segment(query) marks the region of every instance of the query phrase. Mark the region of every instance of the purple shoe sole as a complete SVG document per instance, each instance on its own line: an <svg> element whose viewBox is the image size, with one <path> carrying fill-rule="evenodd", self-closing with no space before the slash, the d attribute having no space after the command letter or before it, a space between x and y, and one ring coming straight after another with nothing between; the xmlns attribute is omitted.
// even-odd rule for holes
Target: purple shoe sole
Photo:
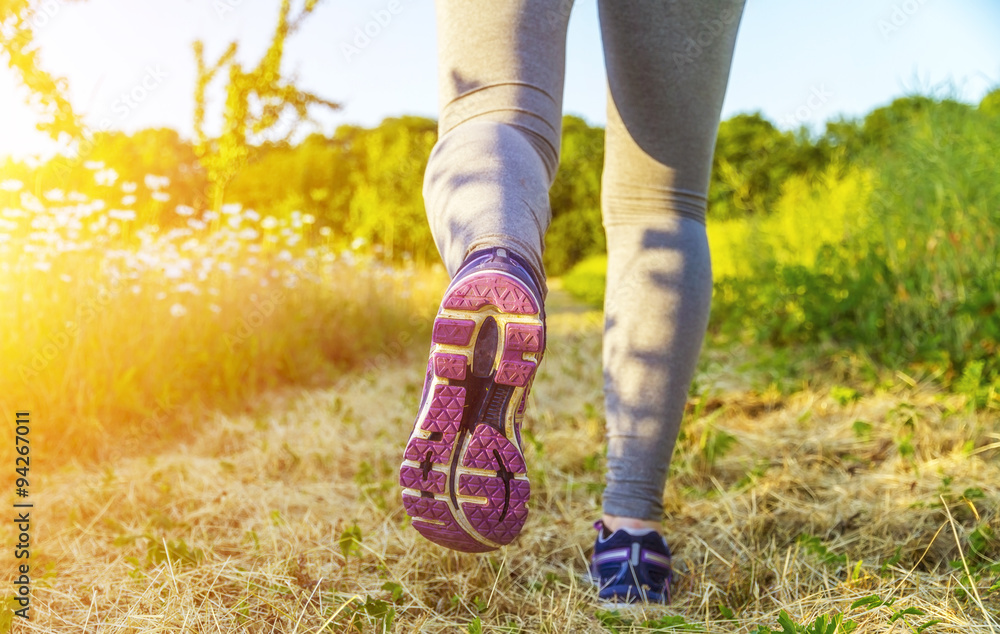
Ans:
<svg viewBox="0 0 1000 634"><path fill-rule="evenodd" d="M530 489L520 442L520 426L527 394L545 348L541 301L517 278L504 272L489 269L471 273L446 293L432 330L432 342L425 396L405 452L398 483L403 487L403 504L415 528L428 539L446 547L467 552L489 552L509 543L520 533L527 516Z"/></svg>

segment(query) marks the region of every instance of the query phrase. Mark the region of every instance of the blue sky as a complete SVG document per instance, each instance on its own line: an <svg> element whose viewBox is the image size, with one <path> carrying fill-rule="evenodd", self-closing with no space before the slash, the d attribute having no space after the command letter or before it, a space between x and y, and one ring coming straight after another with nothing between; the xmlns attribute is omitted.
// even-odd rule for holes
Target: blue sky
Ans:
<svg viewBox="0 0 1000 634"><path fill-rule="evenodd" d="M824 121L840 115L857 116L910 91L948 95L972 102L1000 84L1000 0L749 0L741 25L723 116L759 110L784 129L803 123L819 129ZM192 96L195 73L191 41L204 39L209 57L216 57L234 38L240 42L240 58L253 64L267 45L279 0L91 0L81 3L46 0L36 20L46 68L69 78L71 99L92 127L108 119L114 128L129 130L168 125L191 137ZM320 129L328 133L343 122L374 126L385 117L412 114L436 117L436 54L434 12L432 0L397 0L401 9L357 55L346 56L342 47L391 0L327 0L288 45L285 69L298 75L301 86L345 105L342 110L320 116ZM605 85L596 0L577 0L570 23L564 110L601 125L605 122ZM35 118L5 65L0 70L0 155L49 154L56 148L34 129ZM121 100L142 85L142 100ZM218 109L209 111L210 120L218 120Z"/></svg>

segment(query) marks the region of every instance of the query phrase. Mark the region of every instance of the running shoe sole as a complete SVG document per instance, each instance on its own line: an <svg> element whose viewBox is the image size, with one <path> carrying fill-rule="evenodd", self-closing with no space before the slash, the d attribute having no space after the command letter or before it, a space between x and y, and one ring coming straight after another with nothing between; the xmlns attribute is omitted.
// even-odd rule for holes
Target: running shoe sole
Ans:
<svg viewBox="0 0 1000 634"><path fill-rule="evenodd" d="M416 530L433 542L463 552L487 552L510 543L521 531L527 516L530 491L521 445L520 425L528 392L545 348L541 300L517 277L500 270L485 269L469 274L447 291L434 323L425 397L405 450L399 478L405 508Z"/></svg>

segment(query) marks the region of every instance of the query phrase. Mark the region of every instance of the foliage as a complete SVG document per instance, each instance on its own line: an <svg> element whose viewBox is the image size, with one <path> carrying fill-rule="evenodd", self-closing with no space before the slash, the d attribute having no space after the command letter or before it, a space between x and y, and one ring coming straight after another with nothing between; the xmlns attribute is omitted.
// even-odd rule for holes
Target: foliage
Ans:
<svg viewBox="0 0 1000 634"><path fill-rule="evenodd" d="M803 534L798 537L797 542L803 549L816 557L820 562L829 567L834 569L838 569L847 565L848 561L847 556L843 554L836 554L829 550L825 544L818 538L812 535Z"/></svg>
<svg viewBox="0 0 1000 634"><path fill-rule="evenodd" d="M857 628L857 623L851 620L845 620L843 614L820 615L811 623L799 624L792 619L785 610L781 610L778 619L781 630L774 630L762 625L753 634L848 634Z"/></svg>
<svg viewBox="0 0 1000 634"><path fill-rule="evenodd" d="M571 294L593 306L603 306L604 293L606 278L607 258L603 254L590 257L576 265L563 276L563 285Z"/></svg>
<svg viewBox="0 0 1000 634"><path fill-rule="evenodd" d="M709 234L716 280L711 330L783 346L831 340L842 346L863 348L878 363L897 368L915 364L938 371L945 386L965 395L979 409L1000 408L1000 320L995 319L1000 302L1000 234L996 212L1000 199L1000 183L994 178L995 148L1000 141L1000 119L965 105L916 97L902 99L869 115L858 130L866 149L835 152L823 170L812 176L790 175L782 182L781 193L769 214L709 223ZM569 290L592 301L601 295L600 262L589 261L567 276Z"/></svg>
<svg viewBox="0 0 1000 634"><path fill-rule="evenodd" d="M639 627L646 631L664 632L687 631L703 631L703 627L697 624L688 623L683 616L675 615L668 615L654 619L648 619L637 623L634 619L626 618L618 609L600 609L595 612L595 616L601 624L609 631L616 634L622 630L618 628L630 628Z"/></svg>
<svg viewBox="0 0 1000 634"><path fill-rule="evenodd" d="M27 90L28 102L38 110L41 118L36 127L58 141L63 134L78 140L83 136L83 124L66 97L67 84L65 78L53 76L41 66L38 49L34 43L35 30L32 23L36 16L44 15L44 0L0 0L0 50L8 59L8 65L16 73L15 77Z"/></svg>
<svg viewBox="0 0 1000 634"><path fill-rule="evenodd" d="M436 123L421 117L404 117L397 119L387 119L373 130L345 130L351 135L348 185L352 195L348 204L345 233L381 246L389 260L402 253L414 254L422 261L429 259L437 252L432 242L421 195L423 175L431 149L436 141Z"/></svg>
<svg viewBox="0 0 1000 634"><path fill-rule="evenodd" d="M1000 87L987 94L981 101L978 107L983 114L990 117L1000 117Z"/></svg>
<svg viewBox="0 0 1000 634"><path fill-rule="evenodd" d="M802 175L824 163L822 153L814 152L808 140L797 139L793 133L780 131L760 114L739 114L720 124L713 159L712 179L709 192L709 219L724 220L768 213L780 196L782 182L793 174Z"/></svg>
<svg viewBox="0 0 1000 634"><path fill-rule="evenodd" d="M209 201L213 210L218 210L223 203L226 188L244 165L253 159L257 148L251 142L253 137L271 132L279 135L278 143L286 143L302 122L308 120L308 109L316 104L336 110L340 105L300 89L282 78L281 65L286 40L317 7L320 0L306 0L299 14L291 19L291 0L282 0L278 21L269 48L256 66L247 72L236 60L238 45L234 41L214 63L206 63L203 44L199 39L193 45L197 66L197 77L195 95L194 126L197 139L196 152L208 174L210 189ZM209 139L205 133L206 89L221 70L228 70L222 132L218 139ZM287 111L292 113L291 120L285 121Z"/></svg>
<svg viewBox="0 0 1000 634"><path fill-rule="evenodd" d="M551 275L561 275L574 264L591 255L602 253L605 248L604 230L601 221L600 192L604 152L604 129L589 126L580 117L564 116L562 123L562 136L559 168L549 195L552 214L552 222L546 234L544 261L547 272Z"/></svg>

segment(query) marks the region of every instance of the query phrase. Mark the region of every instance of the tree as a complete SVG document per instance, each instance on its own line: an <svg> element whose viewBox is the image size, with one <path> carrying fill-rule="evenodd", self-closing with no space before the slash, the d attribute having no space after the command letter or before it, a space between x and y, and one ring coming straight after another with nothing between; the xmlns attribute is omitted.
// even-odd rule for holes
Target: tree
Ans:
<svg viewBox="0 0 1000 634"><path fill-rule="evenodd" d="M715 219L726 219L745 215L766 213L780 196L780 185L788 175L795 172L798 161L799 144L793 133L780 131L759 113L737 115L721 123L716 143L709 194L709 216Z"/></svg>
<svg viewBox="0 0 1000 634"><path fill-rule="evenodd" d="M189 204L203 195L207 185L205 174L199 163L192 144L179 136L177 131L166 128L140 130L130 135L119 131L101 132L94 136L88 160L100 162L118 174L117 182L132 182L138 184L134 194L137 207L148 212L144 219L161 224L179 223L182 218L172 213L162 214L164 210L173 208L178 204ZM147 180L149 176L164 177L170 182L164 186L151 188ZM160 189L171 197L163 203L154 199L153 192Z"/></svg>
<svg viewBox="0 0 1000 634"><path fill-rule="evenodd" d="M550 274L559 275L589 255L601 253L605 248L605 239L601 216L601 176L604 158L604 128L590 127L582 118L569 115L563 117L559 169L549 195L553 219L546 235L545 267Z"/></svg>
<svg viewBox="0 0 1000 634"><path fill-rule="evenodd" d="M978 107L980 111L988 116L1000 117L1000 87L989 92L981 101Z"/></svg>
<svg viewBox="0 0 1000 634"><path fill-rule="evenodd" d="M345 129L340 137L348 142L351 196L348 213L347 231L352 235L382 246L388 259L406 252L421 260L435 257L436 250L430 234L422 197L422 182L429 155L437 136L437 122L421 117L405 116L400 118L388 118L372 130Z"/></svg>
<svg viewBox="0 0 1000 634"><path fill-rule="evenodd" d="M297 145L267 143L259 146L257 159L244 167L231 183L226 192L226 202L238 202L247 207L276 216L284 216L295 210L310 214L318 219L317 225L329 227L346 242L348 211L351 198L350 163L347 143L338 137L330 138L320 134L312 134Z"/></svg>
<svg viewBox="0 0 1000 634"><path fill-rule="evenodd" d="M84 125L65 96L66 79L52 75L41 67L37 47L34 41L35 25L51 17L51 5L57 5L50 0L0 0L0 50L8 59L8 65L15 73L16 80L28 90L28 103L39 111L42 118L35 126L57 141L65 135L78 140L84 135Z"/></svg>
<svg viewBox="0 0 1000 634"><path fill-rule="evenodd" d="M206 64L203 44L199 39L193 46L197 64L194 121L197 154L207 173L210 185L209 203L214 210L222 206L227 187L246 164L255 158L260 148L252 144L252 136L273 132L280 133L277 143L286 143L303 122L309 121L309 107L318 105L337 110L340 105L300 89L281 75L281 64L286 40L319 5L320 0L307 0L296 17L290 20L291 0L282 0L277 26L269 48L256 67L248 71L235 61L238 45L234 41L212 65ZM206 88L223 68L228 70L222 132L218 138L210 139L205 132Z"/></svg>

